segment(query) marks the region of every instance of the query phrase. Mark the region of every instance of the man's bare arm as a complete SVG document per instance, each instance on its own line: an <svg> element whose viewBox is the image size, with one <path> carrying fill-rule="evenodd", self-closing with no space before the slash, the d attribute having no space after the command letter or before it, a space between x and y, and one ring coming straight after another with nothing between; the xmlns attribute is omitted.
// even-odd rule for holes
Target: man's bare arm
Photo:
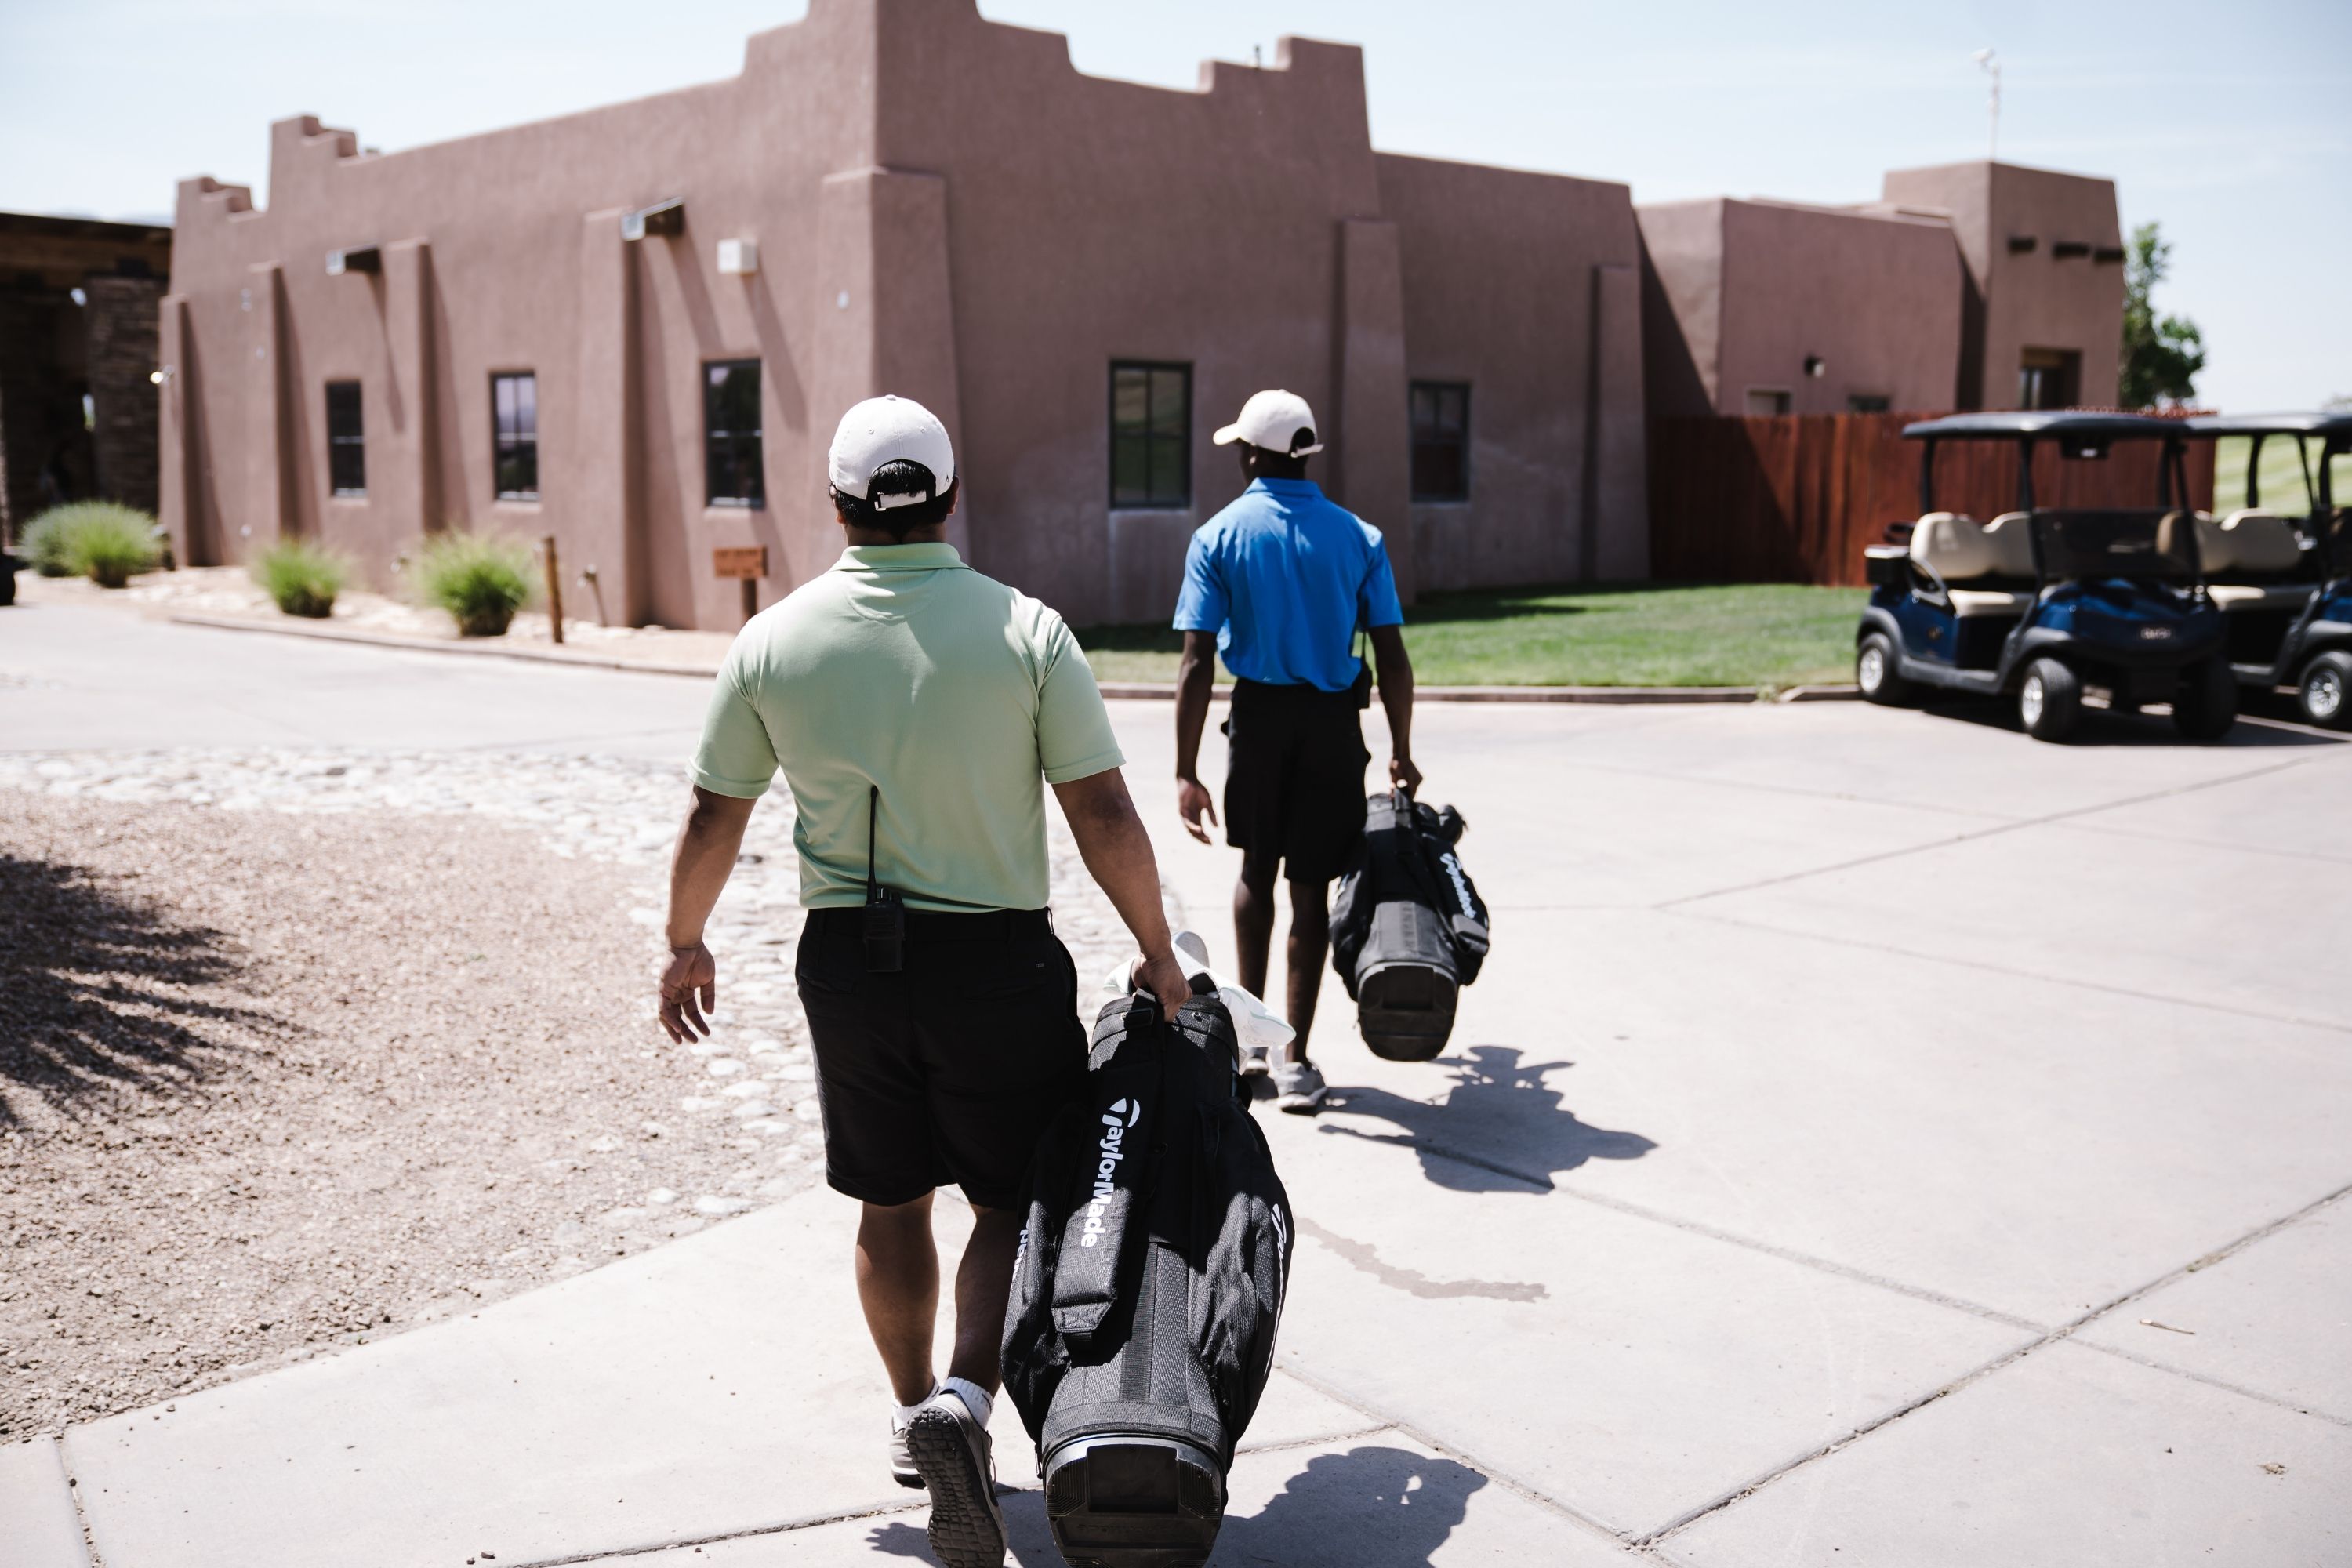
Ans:
<svg viewBox="0 0 2352 1568"><path fill-rule="evenodd" d="M1391 782L1410 795L1419 787L1423 774L1412 760L1411 735L1414 677L1400 626L1371 627L1369 632L1375 663L1378 688L1391 734Z"/></svg>
<svg viewBox="0 0 2352 1568"><path fill-rule="evenodd" d="M1120 770L1114 769L1054 786L1088 871L1108 897L1142 951L1137 982L1158 997L1165 1013L1171 1017L1189 994L1188 983L1174 956L1161 901L1156 858L1148 835L1134 807Z"/></svg>
<svg viewBox="0 0 2352 1568"><path fill-rule="evenodd" d="M1202 818L1213 826L1218 821L1209 793L1197 777L1198 754L1212 698L1217 640L1212 632L1186 631L1179 673L1176 714L1176 770L1179 808L1190 835L1202 843L1212 842Z"/></svg>
<svg viewBox="0 0 2352 1568"><path fill-rule="evenodd" d="M708 1014L715 1005L715 963L703 941L704 928L731 873L755 801L719 795L697 786L673 855L667 929L670 955L660 980L660 1020L674 1041L683 1042L709 1032Z"/></svg>

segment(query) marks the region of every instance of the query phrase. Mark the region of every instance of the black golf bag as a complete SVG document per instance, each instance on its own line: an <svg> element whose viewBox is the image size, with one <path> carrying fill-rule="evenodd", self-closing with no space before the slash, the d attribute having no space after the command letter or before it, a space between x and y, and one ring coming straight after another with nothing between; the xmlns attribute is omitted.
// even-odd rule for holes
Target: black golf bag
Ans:
<svg viewBox="0 0 2352 1568"><path fill-rule="evenodd" d="M1192 998L1171 1025L1147 993L1107 1004L1093 1032L1088 1097L1049 1129L1032 1168L1029 1210L1013 1279L1003 1350L1005 1385L1037 1447L1046 1507L1057 1547L1073 1568L1192 1568L1208 1559L1223 1520L1227 1469L1268 1378L1294 1241L1290 1211L1263 1135L1240 1098L1232 1019L1213 994Z"/></svg>
<svg viewBox="0 0 2352 1568"><path fill-rule="evenodd" d="M1374 1053L1391 1060L1426 1060L1443 1051L1454 1026L1458 989L1475 981L1489 947L1488 915L1454 848L1466 826L1454 807L1433 808L1395 792L1368 799L1365 839L1358 859L1342 878L1334 905L1331 931L1333 965L1358 1008L1360 1033Z"/></svg>

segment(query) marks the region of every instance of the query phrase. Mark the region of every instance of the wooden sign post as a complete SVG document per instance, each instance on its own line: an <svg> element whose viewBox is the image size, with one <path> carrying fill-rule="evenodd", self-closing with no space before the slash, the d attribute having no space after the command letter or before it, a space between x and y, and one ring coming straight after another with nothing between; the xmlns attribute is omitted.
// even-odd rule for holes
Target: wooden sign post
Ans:
<svg viewBox="0 0 2352 1568"><path fill-rule="evenodd" d="M747 622L758 610L757 582L767 574L765 546L716 548L713 552L714 575L721 580L736 579L741 582L741 599L743 617Z"/></svg>
<svg viewBox="0 0 2352 1568"><path fill-rule="evenodd" d="M551 534L544 536L542 544L544 571L551 624L551 642L560 645L564 641L563 612L556 537Z"/></svg>

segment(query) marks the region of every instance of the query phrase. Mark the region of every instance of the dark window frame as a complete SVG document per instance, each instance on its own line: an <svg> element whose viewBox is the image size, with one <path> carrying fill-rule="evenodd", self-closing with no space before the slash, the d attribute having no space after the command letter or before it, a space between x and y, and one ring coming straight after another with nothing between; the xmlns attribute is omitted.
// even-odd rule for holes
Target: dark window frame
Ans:
<svg viewBox="0 0 2352 1568"><path fill-rule="evenodd" d="M1472 499L1471 436L1471 382L1417 379L1409 382L1408 397L1410 498L1413 502L1426 504L1464 504ZM1444 425L1446 397L1458 395L1458 414L1451 429ZM1432 416L1425 425L1421 416L1426 397ZM1449 488L1444 469L1449 462L1453 470Z"/></svg>
<svg viewBox="0 0 2352 1568"><path fill-rule="evenodd" d="M701 365L706 493L707 507L764 510L766 500L763 450L762 362L757 357L704 361ZM721 401L737 374L749 370L753 426L747 431L724 426Z"/></svg>
<svg viewBox="0 0 2352 1568"><path fill-rule="evenodd" d="M1113 360L1108 379L1108 505L1115 510L1186 510L1193 506L1192 433L1192 364L1189 362ZM1144 418L1141 426L1122 425L1119 408L1122 376L1142 376ZM1175 377L1181 389L1181 406L1173 421L1164 426L1156 411L1160 377ZM1142 484L1121 489L1121 442L1140 442ZM1175 484L1165 489L1158 482L1163 474L1172 476Z"/></svg>
<svg viewBox="0 0 2352 1568"><path fill-rule="evenodd" d="M493 491L495 500L532 501L540 500L538 433L535 371L491 372L492 465ZM522 408L523 398L516 397L516 416L510 424L500 402L500 390L506 384L529 385L528 411ZM516 467L516 485L509 487L508 464L510 457Z"/></svg>
<svg viewBox="0 0 2352 1568"><path fill-rule="evenodd" d="M368 495L365 465L364 403L362 384L358 378L325 382L325 402L328 445L328 478L330 495L341 499L364 499ZM342 417L347 413L350 420L346 430ZM347 400L338 395L348 392Z"/></svg>

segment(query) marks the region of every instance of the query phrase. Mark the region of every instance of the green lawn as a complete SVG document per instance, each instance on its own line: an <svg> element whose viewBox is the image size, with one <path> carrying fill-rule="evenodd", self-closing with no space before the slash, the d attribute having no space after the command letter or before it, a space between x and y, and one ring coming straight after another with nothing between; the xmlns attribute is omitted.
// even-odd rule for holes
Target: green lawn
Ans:
<svg viewBox="0 0 2352 1568"><path fill-rule="evenodd" d="M1696 586L1563 586L1485 590L1430 595L1407 612L1406 636L1418 681L1433 685L1571 685L1780 687L1850 679L1853 637L1865 590L1773 584ZM1100 680L1169 682L1174 679L1181 636L1160 626L1081 628L1076 635Z"/></svg>
<svg viewBox="0 0 2352 1568"><path fill-rule="evenodd" d="M2284 516L2305 516L2311 504L2295 439L2273 436L2264 442L2260 474L2260 499L2263 508ZM2252 444L2250 437L2231 437L2215 442L2214 513L2222 517L2244 505L2246 471ZM2352 494L2352 455L2336 458L2331 489L2339 506ZM2315 480L2317 456L2313 457Z"/></svg>

